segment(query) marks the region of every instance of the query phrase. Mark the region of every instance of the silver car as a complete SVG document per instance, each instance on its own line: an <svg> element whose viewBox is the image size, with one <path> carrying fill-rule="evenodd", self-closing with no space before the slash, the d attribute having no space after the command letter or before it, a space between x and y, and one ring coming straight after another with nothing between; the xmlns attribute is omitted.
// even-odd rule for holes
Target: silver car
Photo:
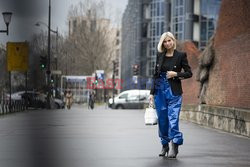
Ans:
<svg viewBox="0 0 250 167"><path fill-rule="evenodd" d="M148 103L148 99L150 94L150 90L140 90L136 89L134 90L128 90L121 93L117 96L114 99L114 103L113 105L113 100L111 97L109 100L109 104L108 104L110 108L119 109L141 109L145 107Z"/></svg>

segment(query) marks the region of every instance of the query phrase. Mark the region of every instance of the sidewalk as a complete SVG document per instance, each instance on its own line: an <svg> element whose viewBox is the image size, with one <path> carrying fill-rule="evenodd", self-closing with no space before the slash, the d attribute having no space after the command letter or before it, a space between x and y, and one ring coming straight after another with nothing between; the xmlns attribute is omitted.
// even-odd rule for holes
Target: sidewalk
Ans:
<svg viewBox="0 0 250 167"><path fill-rule="evenodd" d="M17 167L119 167L158 167L162 166L173 167L208 167L212 166L233 167L237 166L244 167L250 166L250 139L202 127L182 120L179 127L184 134L184 145L180 147L180 151L177 160L170 160L166 158L157 157L161 147L157 133L157 126L144 126L144 114L143 110L117 110L105 109L105 106L98 106L92 110L80 106L74 105L71 110L48 110L32 111L21 113L11 114L1 117L0 126L0 166Z"/></svg>

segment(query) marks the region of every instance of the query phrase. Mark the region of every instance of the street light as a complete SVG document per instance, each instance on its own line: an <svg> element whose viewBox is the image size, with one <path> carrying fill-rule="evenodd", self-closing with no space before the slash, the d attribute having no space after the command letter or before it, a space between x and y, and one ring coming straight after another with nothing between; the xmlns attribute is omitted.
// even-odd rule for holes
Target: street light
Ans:
<svg viewBox="0 0 250 167"><path fill-rule="evenodd" d="M39 26L38 27L42 25L46 26L48 29L48 25L45 23L40 21L36 23L35 26ZM56 34L57 36L58 34L58 27L57 30L50 29L50 31Z"/></svg>
<svg viewBox="0 0 250 167"><path fill-rule="evenodd" d="M51 81L50 83L51 75L51 65L50 67L51 61L50 59L51 55L50 57L51 43L51 36L50 32L57 32L51 29L51 0L49 0L49 4L48 17L48 25L47 25L44 23L48 28L48 46L47 63L47 72L46 70L47 78L47 108L50 109L51 107L50 103L51 93L52 95L51 90ZM40 25L38 22L36 25ZM40 23L42 23L41 21Z"/></svg>
<svg viewBox="0 0 250 167"><path fill-rule="evenodd" d="M51 27L50 29L51 25L51 0L49 0L49 4L48 17L48 48L47 63L47 72L46 70L47 78L47 100L46 98L47 102L47 109L50 109L51 107L50 103L51 93L51 87L50 76L51 72L50 63L50 41L51 41L50 37Z"/></svg>
<svg viewBox="0 0 250 167"><path fill-rule="evenodd" d="M6 33L8 36L9 28L8 28L10 21L11 23L11 20L12 12L4 12L2 13L3 15L4 21L6 25L6 30L0 30L1 33Z"/></svg>

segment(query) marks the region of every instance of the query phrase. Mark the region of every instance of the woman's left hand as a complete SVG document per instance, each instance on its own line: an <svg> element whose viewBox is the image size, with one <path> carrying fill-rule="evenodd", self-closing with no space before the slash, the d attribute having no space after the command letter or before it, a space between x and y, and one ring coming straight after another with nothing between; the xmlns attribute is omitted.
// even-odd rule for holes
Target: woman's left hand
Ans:
<svg viewBox="0 0 250 167"><path fill-rule="evenodd" d="M167 76L168 80L170 78L176 77L177 76L177 72L173 71L167 71Z"/></svg>

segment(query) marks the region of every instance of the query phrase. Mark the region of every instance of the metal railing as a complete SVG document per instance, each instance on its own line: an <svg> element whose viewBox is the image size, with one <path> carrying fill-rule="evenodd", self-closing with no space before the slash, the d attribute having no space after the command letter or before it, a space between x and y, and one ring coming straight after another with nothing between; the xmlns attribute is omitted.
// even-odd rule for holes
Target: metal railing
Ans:
<svg viewBox="0 0 250 167"><path fill-rule="evenodd" d="M4 114L23 111L26 109L25 100L15 100L11 101L11 104L9 100L0 100L0 113L1 115Z"/></svg>

